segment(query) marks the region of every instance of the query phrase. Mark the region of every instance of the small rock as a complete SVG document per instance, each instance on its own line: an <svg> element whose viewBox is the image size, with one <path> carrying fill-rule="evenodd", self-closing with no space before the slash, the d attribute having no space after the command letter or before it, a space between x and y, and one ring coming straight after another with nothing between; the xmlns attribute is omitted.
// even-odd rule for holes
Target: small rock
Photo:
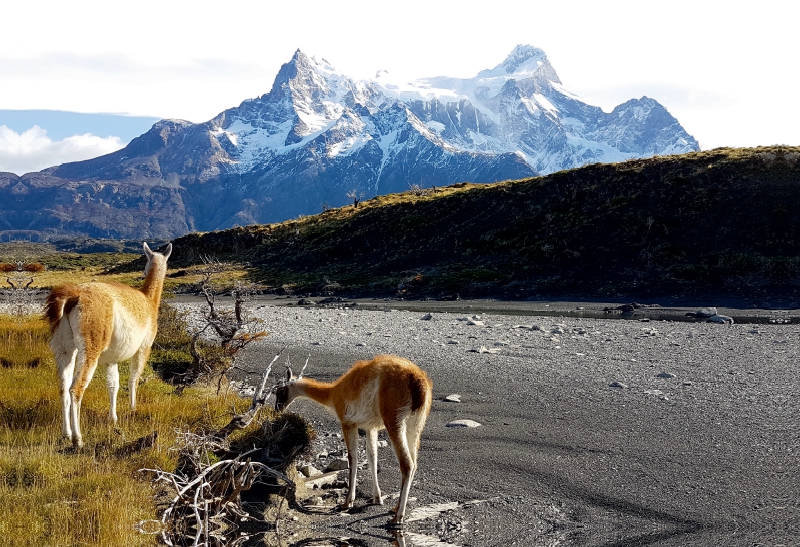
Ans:
<svg viewBox="0 0 800 547"><path fill-rule="evenodd" d="M610 382L609 387L616 388L627 389L629 385L616 381L615 381L611 383Z"/></svg>
<svg viewBox="0 0 800 547"><path fill-rule="evenodd" d="M311 478L319 476L323 474L323 472L311 465L305 465L300 468L300 473L307 478Z"/></svg>
<svg viewBox="0 0 800 547"><path fill-rule="evenodd" d="M378 448L385 448L388 446L388 442L384 440L380 440L377 442Z"/></svg>
<svg viewBox="0 0 800 547"><path fill-rule="evenodd" d="M684 381L682 384L682 385L687 386L691 386L694 384L690 381Z"/></svg>
<svg viewBox="0 0 800 547"><path fill-rule="evenodd" d="M459 343L459 341L451 339L447 341L447 344L454 345L458 345Z"/></svg>
<svg viewBox="0 0 800 547"><path fill-rule="evenodd" d="M446 427L459 427L469 428L480 427L481 424L472 420L466 419L461 419L459 420L455 420L450 422L446 424Z"/></svg>
<svg viewBox="0 0 800 547"><path fill-rule="evenodd" d="M662 378L673 378L676 376L673 374L665 372L662 372L658 374L657 377Z"/></svg>
<svg viewBox="0 0 800 547"><path fill-rule="evenodd" d="M428 313L420 318L421 320L428 321L432 320L433 318L432 314Z"/></svg>
<svg viewBox="0 0 800 547"><path fill-rule="evenodd" d="M664 395L662 391L657 389L650 389L643 392L646 394L652 395L663 396Z"/></svg>
<svg viewBox="0 0 800 547"><path fill-rule="evenodd" d="M306 487L312 489L321 488L324 486L332 484L337 480L338 471L334 471L332 472L323 474L317 477L311 478L306 479L305 483Z"/></svg>
<svg viewBox="0 0 800 547"><path fill-rule="evenodd" d="M485 326L484 322L483 321L475 320L468 320L466 324L469 326Z"/></svg>
<svg viewBox="0 0 800 547"><path fill-rule="evenodd" d="M732 317L723 315L715 315L708 318L706 322L712 323L725 324L734 324L734 320Z"/></svg>
<svg viewBox="0 0 800 547"><path fill-rule="evenodd" d="M708 307L706 308L702 308L695 312L695 317L711 317L717 315L717 307Z"/></svg>
<svg viewBox="0 0 800 547"><path fill-rule="evenodd" d="M323 504L323 499L319 496L312 496L306 500L306 505L317 506L319 506Z"/></svg>
<svg viewBox="0 0 800 547"><path fill-rule="evenodd" d="M358 342L357 344L356 342L356 346L361 347L363 347L367 345L367 344L362 342Z"/></svg>
<svg viewBox="0 0 800 547"><path fill-rule="evenodd" d="M484 354L482 353L496 354L500 352L500 348L486 348L485 346L481 346L479 347L473 348L467 351L472 352L479 353Z"/></svg>
<svg viewBox="0 0 800 547"><path fill-rule="evenodd" d="M448 402L460 403L461 401L461 395L459 394L451 394L447 396L446 396L444 400Z"/></svg>
<svg viewBox="0 0 800 547"><path fill-rule="evenodd" d="M329 463L325 470L326 473L334 471L338 471L350 468L349 467L349 463L347 458L337 458Z"/></svg>

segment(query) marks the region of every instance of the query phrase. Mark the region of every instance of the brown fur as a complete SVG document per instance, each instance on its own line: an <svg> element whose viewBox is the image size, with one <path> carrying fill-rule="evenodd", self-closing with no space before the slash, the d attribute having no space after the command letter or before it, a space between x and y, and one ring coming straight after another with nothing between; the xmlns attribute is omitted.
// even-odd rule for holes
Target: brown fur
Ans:
<svg viewBox="0 0 800 547"><path fill-rule="evenodd" d="M46 299L45 310L45 318L49 324L51 335L54 333L63 315L68 315L77 303L80 290L78 286L70 283L59 286L53 289Z"/></svg>

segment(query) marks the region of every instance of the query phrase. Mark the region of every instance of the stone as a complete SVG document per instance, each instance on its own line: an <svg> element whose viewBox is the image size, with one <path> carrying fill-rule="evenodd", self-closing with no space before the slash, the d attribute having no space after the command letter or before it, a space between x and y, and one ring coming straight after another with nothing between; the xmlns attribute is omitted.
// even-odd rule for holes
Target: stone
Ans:
<svg viewBox="0 0 800 547"><path fill-rule="evenodd" d="M467 323L467 325L472 326L485 326L485 324L483 321L477 320L468 320Z"/></svg>
<svg viewBox="0 0 800 547"><path fill-rule="evenodd" d="M662 372L657 375L658 378L664 378L666 379L675 377L675 375L670 373L664 372Z"/></svg>
<svg viewBox="0 0 800 547"><path fill-rule="evenodd" d="M459 394L451 394L447 396L446 396L444 400L448 402L460 403L461 401L461 395Z"/></svg>
<svg viewBox="0 0 800 547"><path fill-rule="evenodd" d="M428 321L433 319L433 318L432 314L428 313L420 318L421 320Z"/></svg>
<svg viewBox="0 0 800 547"><path fill-rule="evenodd" d="M616 381L609 383L609 387L616 388L627 389L629 385Z"/></svg>
<svg viewBox="0 0 800 547"><path fill-rule="evenodd" d="M471 352L478 353L484 354L482 353L496 354L500 352L500 348L494 347L496 348L488 348L482 345L482 346L477 347L473 348L467 351Z"/></svg>
<svg viewBox="0 0 800 547"><path fill-rule="evenodd" d="M695 316L700 318L704 317L709 318L718 314L716 307L708 307L699 309L695 312Z"/></svg>
<svg viewBox="0 0 800 547"><path fill-rule="evenodd" d="M466 419L462 419L458 420L454 420L446 424L446 427L467 428L472 428L479 427L483 424L481 424L472 420Z"/></svg>
<svg viewBox="0 0 800 547"><path fill-rule="evenodd" d="M734 324L734 320L732 317L723 315L715 315L708 318L706 322L712 323L725 324Z"/></svg>
<svg viewBox="0 0 800 547"><path fill-rule="evenodd" d="M331 461L328 465L325 470L326 473L333 471L339 471L344 470L349 468L349 463L347 458L338 458Z"/></svg>
<svg viewBox="0 0 800 547"><path fill-rule="evenodd" d="M299 471L303 476L307 478L311 478L319 476L323 474L323 472L311 465L307 464L302 466Z"/></svg>
<svg viewBox="0 0 800 547"><path fill-rule="evenodd" d="M306 500L306 505L315 506L321 506L323 503L323 499L319 496L312 496Z"/></svg>
<svg viewBox="0 0 800 547"><path fill-rule="evenodd" d="M322 488L324 486L333 484L337 479L339 471L334 471L315 477L306 479L305 484L307 488L314 489Z"/></svg>

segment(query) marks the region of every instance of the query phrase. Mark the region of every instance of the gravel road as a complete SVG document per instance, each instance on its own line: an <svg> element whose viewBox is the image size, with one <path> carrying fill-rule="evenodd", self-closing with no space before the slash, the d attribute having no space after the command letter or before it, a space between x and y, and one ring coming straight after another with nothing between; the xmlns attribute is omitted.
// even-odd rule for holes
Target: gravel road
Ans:
<svg viewBox="0 0 800 547"><path fill-rule="evenodd" d="M800 480L797 475L800 440L795 423L798 415L798 376L795 370L800 326L793 324L721 324L522 315L447 312L402 311L374 311L274 305L255 302L251 308L271 333L266 342L248 348L242 362L246 367L262 367L284 346L297 369L311 355L306 375L328 381L342 374L354 360L390 352L410 359L425 369L434 381L434 403L423 438L411 509L415 510L403 536L407 545L503 546L508 545L800 545ZM344 514L320 510L314 535L356 538L364 545L385 545L392 538L384 528L386 508L365 505L370 490L367 470L361 471L357 510ZM334 453L343 449L336 420L305 400L292 408L312 420L320 433L318 450ZM399 475L391 448L380 449L381 489L390 494L399 488ZM474 420L480 427L447 427L453 420ZM451 394L459 394L461 403L444 400ZM199 304L179 303L196 311Z"/></svg>

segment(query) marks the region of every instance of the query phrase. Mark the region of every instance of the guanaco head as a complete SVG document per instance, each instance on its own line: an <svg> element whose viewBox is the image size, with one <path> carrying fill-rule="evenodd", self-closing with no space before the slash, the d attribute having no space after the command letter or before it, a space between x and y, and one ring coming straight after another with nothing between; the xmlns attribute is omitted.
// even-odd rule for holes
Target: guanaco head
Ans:
<svg viewBox="0 0 800 547"><path fill-rule="evenodd" d="M151 250L145 241L143 244L144 251L147 258L147 264L145 268L145 276L156 263L163 263L164 270L166 270L166 263L172 251L172 243L168 244L164 253L158 253Z"/></svg>
<svg viewBox="0 0 800 547"><path fill-rule="evenodd" d="M291 388L298 378L294 376L291 368L287 368L283 383L276 389L275 394L276 399L275 404L275 408L276 412L281 412L288 408L296 397L295 390Z"/></svg>

